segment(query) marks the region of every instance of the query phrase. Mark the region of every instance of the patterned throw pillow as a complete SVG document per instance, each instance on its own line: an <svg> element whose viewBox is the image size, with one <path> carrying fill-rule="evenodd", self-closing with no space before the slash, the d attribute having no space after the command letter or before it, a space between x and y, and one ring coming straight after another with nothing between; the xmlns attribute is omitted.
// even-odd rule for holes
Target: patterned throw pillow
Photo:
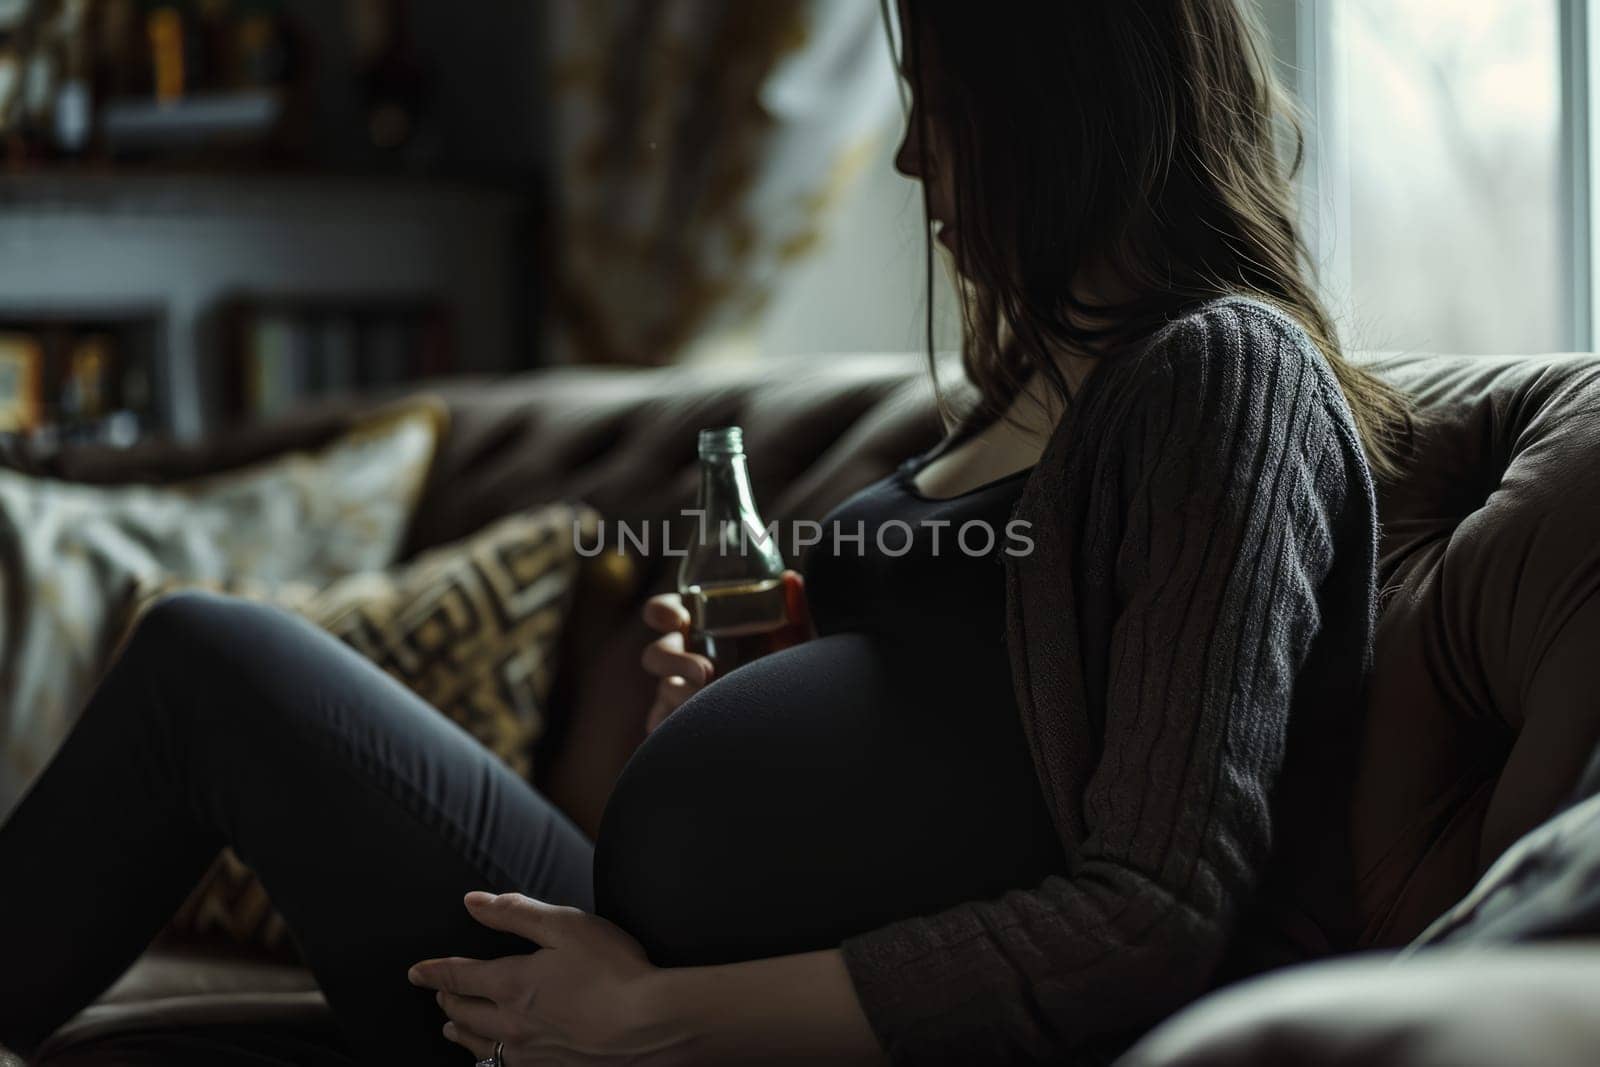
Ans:
<svg viewBox="0 0 1600 1067"><path fill-rule="evenodd" d="M254 465L175 485L95 486L42 479L0 469L0 591L0 781L0 819L57 749L114 649L130 609L142 591L165 581L212 582L244 577L263 582L301 581L320 586L343 575L385 568L396 559L431 463L445 417L443 403L424 399L379 414L319 450L284 454Z"/></svg>
<svg viewBox="0 0 1600 1067"><path fill-rule="evenodd" d="M581 505L559 504L505 518L467 539L428 552L391 572L351 575L320 590L301 585L268 590L246 583L228 585L227 592L271 601L306 616L366 656L458 724L525 778L531 770L533 747L546 726L545 709L561 637L583 560L576 552L575 536L594 544L599 515ZM258 881L229 851L215 863L170 925L169 934L179 940L224 938L280 957L294 954L285 928Z"/></svg>

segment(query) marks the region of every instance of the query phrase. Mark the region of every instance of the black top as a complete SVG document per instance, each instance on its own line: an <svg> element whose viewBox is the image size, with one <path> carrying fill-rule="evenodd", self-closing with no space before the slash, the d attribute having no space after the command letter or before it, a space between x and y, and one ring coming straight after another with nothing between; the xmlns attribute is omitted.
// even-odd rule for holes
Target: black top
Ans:
<svg viewBox="0 0 1600 1067"><path fill-rule="evenodd" d="M1006 530L1029 470L1020 471L950 498L925 497L915 486L915 477L943 448L908 458L896 471L844 501L823 520L823 540L807 552L803 568L809 605L819 634L856 631L874 634L895 647L929 657L951 656L972 666L963 676L986 679L994 703L1015 710L1005 649L1003 551L1026 549L1025 531Z"/></svg>
<svg viewBox="0 0 1600 1067"><path fill-rule="evenodd" d="M1016 856L1011 885L1024 887L1065 866L1061 840L1052 825L1020 721L1006 643L1004 553L1026 551L1030 543L1025 527L1012 526L1012 514L1030 470L1022 470L948 499L925 496L914 486L915 475L952 442L907 460L895 472L844 501L823 520L822 541L807 552L804 564L808 600L819 636L852 633L870 636L894 676L903 680L901 728L946 740L952 747L932 755L948 763L952 773L970 775L985 784L982 795L989 808L982 816Z"/></svg>

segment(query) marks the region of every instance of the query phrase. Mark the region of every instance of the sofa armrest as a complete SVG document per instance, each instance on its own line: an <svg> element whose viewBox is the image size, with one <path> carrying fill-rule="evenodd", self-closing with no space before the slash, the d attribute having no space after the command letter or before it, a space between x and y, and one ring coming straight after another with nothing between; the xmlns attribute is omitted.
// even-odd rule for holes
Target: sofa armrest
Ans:
<svg viewBox="0 0 1600 1067"><path fill-rule="evenodd" d="M1397 963L1386 953L1306 966L1239 984L1209 996L1156 1029L1118 1061L1116 1067L1327 1067L1352 1064L1376 1067L1499 1067L1509 1064L1550 1067L1592 1062L1600 1042L1600 1013L1594 1012L1594 990L1600 987L1600 947L1572 944L1483 950L1434 949Z"/></svg>

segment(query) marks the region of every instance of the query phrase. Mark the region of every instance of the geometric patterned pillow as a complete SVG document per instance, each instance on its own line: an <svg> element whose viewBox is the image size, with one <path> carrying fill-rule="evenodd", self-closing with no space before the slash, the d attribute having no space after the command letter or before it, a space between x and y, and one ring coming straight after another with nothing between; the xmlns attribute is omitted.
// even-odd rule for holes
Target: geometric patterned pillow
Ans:
<svg viewBox="0 0 1600 1067"><path fill-rule="evenodd" d="M307 616L380 666L469 733L524 778L531 772L534 745L546 727L545 711L560 641L583 560L575 550L575 537L594 545L599 516L586 506L562 503L510 516L457 543L433 549L390 571L346 576L319 590L293 584L269 590L237 584L226 591L274 603ZM280 957L293 955L286 929L257 880L229 851L221 855L169 925L169 938L186 941L223 939Z"/></svg>
<svg viewBox="0 0 1600 1067"><path fill-rule="evenodd" d="M427 552L397 571L346 577L290 606L362 653L474 736L522 776L531 772L533 746L545 727L544 713L558 646L582 560L575 551L575 535L592 544L600 517L591 508L559 504L504 518L462 542Z"/></svg>

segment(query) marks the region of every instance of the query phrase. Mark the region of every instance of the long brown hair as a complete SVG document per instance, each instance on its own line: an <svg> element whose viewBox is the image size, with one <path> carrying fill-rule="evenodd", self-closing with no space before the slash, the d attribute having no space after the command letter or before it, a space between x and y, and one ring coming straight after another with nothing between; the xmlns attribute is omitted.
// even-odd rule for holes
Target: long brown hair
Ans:
<svg viewBox="0 0 1600 1067"><path fill-rule="evenodd" d="M1254 17L1239 0L1039 0L991 5L965 0L902 0L901 62L916 97L921 144L948 153L963 300L963 363L979 394L979 414L999 418L1031 373L1041 373L1064 404L1071 393L1053 353L1104 354L1139 341L1186 308L1225 294L1247 295L1277 306L1301 325L1337 375L1374 470L1393 473L1395 449L1409 422L1409 404L1398 390L1344 358L1333 323L1315 290L1309 253L1295 222L1294 178L1303 159L1303 132L1275 74ZM1122 295L1115 301L1085 302L1077 284L1093 269ZM1293 153L1281 152L1280 132L1291 136ZM931 350L932 254L928 251Z"/></svg>

